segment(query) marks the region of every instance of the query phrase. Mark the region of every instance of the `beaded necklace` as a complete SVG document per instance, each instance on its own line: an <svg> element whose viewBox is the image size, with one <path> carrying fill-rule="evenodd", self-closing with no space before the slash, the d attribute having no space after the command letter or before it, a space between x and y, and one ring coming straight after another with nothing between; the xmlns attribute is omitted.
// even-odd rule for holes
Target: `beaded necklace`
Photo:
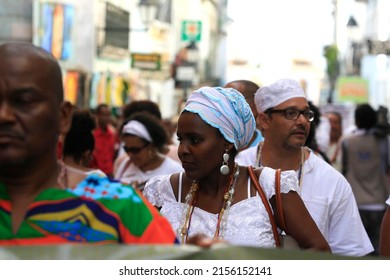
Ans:
<svg viewBox="0 0 390 280"><path fill-rule="evenodd" d="M303 168L305 160L305 154L304 147L301 147L301 158L300 165L298 171L298 177L299 185L300 189L302 189L303 173ZM258 167L262 166L262 152L263 142L261 142L258 147L258 151L255 164L257 165L254 165Z"/></svg>
<svg viewBox="0 0 390 280"><path fill-rule="evenodd" d="M223 195L224 200L220 211L218 214L218 218L216 228L214 235L214 239L222 239L226 231L227 221L228 214L233 201L236 184L237 180L239 176L239 167L236 163L234 170L229 179L229 183L225 189L224 196ZM183 214L177 233L181 240L182 244L186 243L188 238L188 232L190 227L192 215L194 210L199 192L200 187L197 180L193 180L190 190L187 194L185 198L185 206L183 210Z"/></svg>

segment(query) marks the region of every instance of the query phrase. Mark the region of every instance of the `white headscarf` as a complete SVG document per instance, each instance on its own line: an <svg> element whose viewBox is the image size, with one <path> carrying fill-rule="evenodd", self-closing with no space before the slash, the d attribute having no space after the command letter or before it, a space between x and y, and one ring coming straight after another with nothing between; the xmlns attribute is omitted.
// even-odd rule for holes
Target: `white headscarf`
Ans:
<svg viewBox="0 0 390 280"><path fill-rule="evenodd" d="M187 111L198 114L206 123L215 128L217 128L228 142L233 143L237 150L247 145L251 139L255 130L255 120L248 104L242 94L236 90L231 88L213 87L203 87L191 93L183 111Z"/></svg>
<svg viewBox="0 0 390 280"><path fill-rule="evenodd" d="M135 120L131 120L125 125L124 126L122 130L122 134L131 134L139 137L151 143L153 142L151 137L148 131L144 125L140 122Z"/></svg>
<svg viewBox="0 0 390 280"><path fill-rule="evenodd" d="M306 96L303 89L296 80L289 79L281 79L267 86L263 86L256 91L255 98L255 102L258 112L265 112L267 109L275 107L284 102L290 99L298 97L302 97L306 99Z"/></svg>

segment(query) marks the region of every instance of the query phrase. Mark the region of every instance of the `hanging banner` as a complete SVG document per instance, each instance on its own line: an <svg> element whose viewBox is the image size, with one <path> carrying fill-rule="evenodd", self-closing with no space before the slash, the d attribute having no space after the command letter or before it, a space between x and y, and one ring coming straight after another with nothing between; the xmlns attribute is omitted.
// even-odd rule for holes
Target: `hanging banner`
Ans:
<svg viewBox="0 0 390 280"><path fill-rule="evenodd" d="M79 89L79 78L80 74L78 72L74 71L67 71L65 76L64 79L64 87L65 97L64 95L65 100L71 102L74 106L77 102Z"/></svg>
<svg viewBox="0 0 390 280"><path fill-rule="evenodd" d="M343 76L338 78L336 87L337 93L337 97L338 101L343 102L349 101L347 102L363 103L368 102L369 89L368 88L368 80L357 76Z"/></svg>
<svg viewBox="0 0 390 280"><path fill-rule="evenodd" d="M38 37L39 46L40 46L47 51L52 53L54 57L60 60L66 60L70 59L72 50L72 42L71 35L74 22L75 11L73 6L46 2L40 4L40 16Z"/></svg>

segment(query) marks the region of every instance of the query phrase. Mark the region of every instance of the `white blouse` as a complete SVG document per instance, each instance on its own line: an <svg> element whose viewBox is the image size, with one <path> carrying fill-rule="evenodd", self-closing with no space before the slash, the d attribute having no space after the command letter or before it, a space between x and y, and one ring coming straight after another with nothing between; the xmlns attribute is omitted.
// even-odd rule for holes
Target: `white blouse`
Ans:
<svg viewBox="0 0 390 280"><path fill-rule="evenodd" d="M270 221L267 212L259 195L252 197L250 195L250 180L248 177L248 198L232 205L228 214L227 221L227 225L224 239L233 245L248 246L271 247L275 247L275 242ZM177 201L173 192L170 182L170 175L164 176L156 176L148 181L143 192L147 199L154 205L161 208L161 212L170 222L174 230L178 230L183 216L183 212L186 208L185 202ZM218 214L210 213L195 206L191 219L189 231L189 237L198 233L203 233L213 238L216 229L218 218ZM275 193L275 170L267 167L265 167L262 172L259 179L260 184L263 188L265 195L269 200ZM294 171L283 171L281 174L281 193L287 193L292 190L298 192L298 180ZM178 190L181 192L181 182Z"/></svg>

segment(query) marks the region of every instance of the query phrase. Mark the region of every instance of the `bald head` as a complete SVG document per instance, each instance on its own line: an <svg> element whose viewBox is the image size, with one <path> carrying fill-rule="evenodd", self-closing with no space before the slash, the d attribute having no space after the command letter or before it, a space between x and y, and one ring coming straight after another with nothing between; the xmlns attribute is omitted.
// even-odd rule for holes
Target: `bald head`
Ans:
<svg viewBox="0 0 390 280"><path fill-rule="evenodd" d="M247 80L236 80L230 82L225 85L225 88L231 87L237 90L243 94L245 98L254 98L254 96L256 92L259 88L259 86L255 83L251 81Z"/></svg>
<svg viewBox="0 0 390 280"><path fill-rule="evenodd" d="M6 60L11 61L15 61L15 67L8 68L3 70L9 73L14 72L28 71L42 73L40 74L45 75L47 84L49 85L53 92L58 97L58 101L62 101L64 97L63 88L62 74L60 66L58 62L54 56L43 49L32 44L23 42L13 42L0 45L0 63Z"/></svg>
<svg viewBox="0 0 390 280"><path fill-rule="evenodd" d="M258 113L257 112L256 106L254 100L256 91L259 89L259 86L255 83L251 81L247 80L237 80L229 82L223 87L228 88L233 88L240 92L244 97L247 103L249 104L253 114L256 119Z"/></svg>

